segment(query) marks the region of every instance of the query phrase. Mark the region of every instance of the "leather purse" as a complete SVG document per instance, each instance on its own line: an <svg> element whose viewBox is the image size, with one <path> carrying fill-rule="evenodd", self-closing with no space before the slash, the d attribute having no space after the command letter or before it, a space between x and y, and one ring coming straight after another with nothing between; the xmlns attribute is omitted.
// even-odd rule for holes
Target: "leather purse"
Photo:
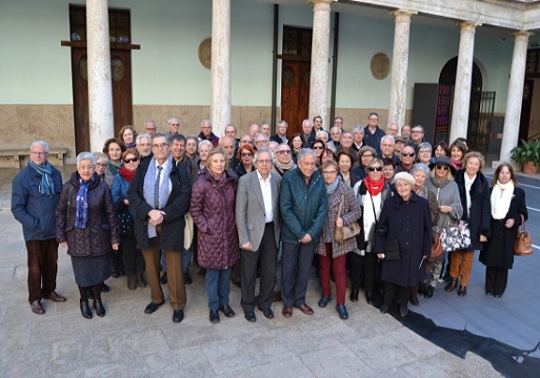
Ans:
<svg viewBox="0 0 540 378"><path fill-rule="evenodd" d="M525 220L523 214L519 214L521 215L522 223L521 227L518 228L516 240L514 246L514 255L519 256L525 256L532 255L533 252L532 247L532 240L530 234L526 230Z"/></svg>
<svg viewBox="0 0 540 378"><path fill-rule="evenodd" d="M444 253L444 251L441 239L438 232L434 230L433 235L433 241L431 247L431 253L429 257L428 256L428 261L433 262L438 260Z"/></svg>
<svg viewBox="0 0 540 378"><path fill-rule="evenodd" d="M334 240L339 243L343 243L344 241L357 235L361 232L361 228L357 222L353 222L353 223L347 226L339 227L335 226L334 233ZM341 200L339 207L337 219L341 216L342 205L344 200L343 194Z"/></svg>

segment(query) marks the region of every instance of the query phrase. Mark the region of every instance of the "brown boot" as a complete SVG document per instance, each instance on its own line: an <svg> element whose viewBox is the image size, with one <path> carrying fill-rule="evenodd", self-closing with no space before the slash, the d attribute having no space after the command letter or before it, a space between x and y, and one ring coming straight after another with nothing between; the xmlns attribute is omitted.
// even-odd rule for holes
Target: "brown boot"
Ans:
<svg viewBox="0 0 540 378"><path fill-rule="evenodd" d="M446 287L444 290L449 292L455 290L458 284L458 280L453 278L452 279Z"/></svg>

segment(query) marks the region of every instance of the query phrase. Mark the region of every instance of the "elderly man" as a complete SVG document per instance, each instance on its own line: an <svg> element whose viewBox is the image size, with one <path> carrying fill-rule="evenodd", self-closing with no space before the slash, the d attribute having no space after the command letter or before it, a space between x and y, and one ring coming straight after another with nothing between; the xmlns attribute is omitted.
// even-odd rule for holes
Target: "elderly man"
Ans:
<svg viewBox="0 0 540 378"><path fill-rule="evenodd" d="M220 139L219 146L224 150L231 166L235 159L235 146L234 141L231 137L225 136Z"/></svg>
<svg viewBox="0 0 540 378"><path fill-rule="evenodd" d="M258 124L256 123L254 123L250 125L249 130L249 134L254 141L256 137L256 135L260 133L260 128Z"/></svg>
<svg viewBox="0 0 540 378"><path fill-rule="evenodd" d="M353 128L353 143L352 147L354 151L358 152L365 144L363 140L365 135L364 129L362 126L358 125Z"/></svg>
<svg viewBox="0 0 540 378"><path fill-rule="evenodd" d="M273 136L270 139L278 143L279 144L284 143L288 143L287 132L288 127L288 123L286 121L282 120L278 123L277 128L277 133Z"/></svg>
<svg viewBox="0 0 540 378"><path fill-rule="evenodd" d="M313 128L313 125L311 121L312 120L306 119L302 121L302 128L303 132L299 135L304 142L304 148L311 148L316 137L316 134Z"/></svg>
<svg viewBox="0 0 540 378"><path fill-rule="evenodd" d="M390 135L386 135L382 137L380 146L381 154L380 158L383 159L387 158L392 160L393 164L395 165L399 164L400 160L400 159L395 153L395 143L394 139L395 138Z"/></svg>
<svg viewBox="0 0 540 378"><path fill-rule="evenodd" d="M340 116L336 116L334 119L333 127L337 127L341 130L343 130L344 123L344 119Z"/></svg>
<svg viewBox="0 0 540 378"><path fill-rule="evenodd" d="M167 139L170 139L171 136L179 134L180 120L179 118L175 117L168 119L168 126L169 130L168 134L166 134Z"/></svg>
<svg viewBox="0 0 540 378"><path fill-rule="evenodd" d="M274 165L275 170L282 176L287 172L296 168L296 164L294 162L292 158L292 150L288 144L282 144L277 147L276 154L276 159Z"/></svg>
<svg viewBox="0 0 540 378"><path fill-rule="evenodd" d="M267 122L263 122L260 127L260 133L265 135L268 138L270 138L271 128L270 129L270 124Z"/></svg>
<svg viewBox="0 0 540 378"><path fill-rule="evenodd" d="M271 308L276 280L277 255L279 246L280 225L279 204L279 192L281 180L280 176L271 172L273 165L273 155L268 149L263 147L257 151L254 158L255 170L243 176L239 180L236 201L236 209L235 214L241 252L241 304L244 310L246 320L253 322L257 320L254 312L255 304L255 292L258 266L260 266L260 289L258 303L258 308L266 318L272 319L274 314Z"/></svg>
<svg viewBox="0 0 540 378"><path fill-rule="evenodd" d="M56 240L56 232L55 211L59 200L62 187L62 180L61 173L48 162L49 146L47 142L39 140L32 143L30 147L30 159L27 167L16 175L12 183L11 211L17 221L21 223L27 251L29 303L34 314L41 315L45 313L41 303L41 299L47 299L57 302L65 302L66 298L55 292L56 286L58 250L58 244Z"/></svg>
<svg viewBox="0 0 540 378"><path fill-rule="evenodd" d="M255 145L256 149L259 149L267 146L269 139L265 134L261 133L259 133L256 137L255 141Z"/></svg>
<svg viewBox="0 0 540 378"><path fill-rule="evenodd" d="M155 134L157 130L157 126L155 122L152 120L148 120L144 122L144 132L152 138Z"/></svg>
<svg viewBox="0 0 540 378"><path fill-rule="evenodd" d="M225 128L224 132L224 136L225 136L229 137L233 139L235 145L235 149L234 153L236 154L238 152L239 146L239 140L237 137L237 132L236 127L232 124L228 124Z"/></svg>
<svg viewBox="0 0 540 378"><path fill-rule="evenodd" d="M412 127L411 132L411 139L406 143L412 146L416 150L419 145L424 141L424 134L425 136L424 128L420 125L416 125Z"/></svg>
<svg viewBox="0 0 540 378"><path fill-rule="evenodd" d="M392 123L390 124L389 124L386 130L386 132L387 134L392 136L395 137L398 135L399 129L397 124L396 123Z"/></svg>
<svg viewBox="0 0 540 378"><path fill-rule="evenodd" d="M310 149L302 149L298 155L298 168L283 176L280 194L280 209L282 221L282 227L281 238L283 242L282 249L282 274L281 295L283 303L282 315L287 318L292 316L293 306L308 316L313 314L312 308L306 304L305 299L311 267L316 246L321 236L328 206L326 186L322 177L316 166L317 158L316 153Z"/></svg>
<svg viewBox="0 0 540 378"><path fill-rule="evenodd" d="M145 309L145 314L153 314L164 302L164 296L159 282L160 260L160 252L164 250L168 272L168 284L170 303L173 310L172 322L179 323L184 319L184 309L186 302L186 293L182 267L182 253L184 241L185 215L189 209L191 190L191 183L187 170L183 164L176 164L170 157L168 140L165 134L157 133L152 141L153 158L139 166L128 190L128 199L136 214L134 229L138 248L142 249L152 300Z"/></svg>
<svg viewBox="0 0 540 378"><path fill-rule="evenodd" d="M364 130L365 134L364 139L364 144L372 147L377 151L377 156L381 156L380 145L382 136L386 133L381 129L380 129L378 125L379 121L379 115L375 112L371 112L368 117L368 124Z"/></svg>
<svg viewBox="0 0 540 378"><path fill-rule="evenodd" d="M406 142L410 140L411 138L411 127L408 125L403 125L401 129L401 135L405 141Z"/></svg>
<svg viewBox="0 0 540 378"><path fill-rule="evenodd" d="M151 136L148 134L142 133L144 134L139 134L136 139L136 148L139 153L141 161L142 162L152 157L151 144Z"/></svg>
<svg viewBox="0 0 540 378"><path fill-rule="evenodd" d="M415 150L412 146L408 145L405 145L401 150L400 155L401 162L397 165L396 169L396 173L402 172L406 172L408 173L414 164L415 162L416 155Z"/></svg>
<svg viewBox="0 0 540 378"><path fill-rule="evenodd" d="M327 144L327 147L333 151L335 153L337 152L340 147L340 141L341 137L342 129L336 126L333 126L330 131L330 135L331 139Z"/></svg>
<svg viewBox="0 0 540 378"><path fill-rule="evenodd" d="M215 135L212 131L213 128L212 123L210 120L207 119L202 121L200 126L201 130L201 131L198 136L198 137L200 141L205 140L209 140L214 148L218 147L220 138Z"/></svg>
<svg viewBox="0 0 540 378"><path fill-rule="evenodd" d="M244 145L249 145L253 147L254 147L254 139L249 134L245 134L247 135L242 136L239 142L239 147L241 147Z"/></svg>

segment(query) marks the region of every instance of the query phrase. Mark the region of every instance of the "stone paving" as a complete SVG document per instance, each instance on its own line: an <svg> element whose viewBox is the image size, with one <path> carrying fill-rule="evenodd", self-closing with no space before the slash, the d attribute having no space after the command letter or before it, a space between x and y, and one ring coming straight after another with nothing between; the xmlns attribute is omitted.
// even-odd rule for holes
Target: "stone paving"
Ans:
<svg viewBox="0 0 540 378"><path fill-rule="evenodd" d="M234 377L371 377L378 376L415 377L488 377L501 376L487 361L470 352L463 359L447 352L409 330L389 314L383 315L375 308L362 301L346 304L351 317L346 321L340 320L335 309L335 299L324 309L318 308L319 286L315 273L311 277L307 301L316 311L312 317L295 311L291 319L281 317L281 303L272 304L276 317L270 321L256 311L257 321L251 324L245 320L240 305L240 290L233 285L230 298L237 317L229 319L222 317L219 325L209 323L204 278L196 274L198 268L192 265L193 285L187 286L188 298L185 321L177 325L171 321L172 311L166 304L152 315L144 315L144 308L150 300L149 288L128 291L125 277L107 279L111 291L102 296L107 313L104 318L85 319L80 315L78 290L74 281L70 259L60 247L57 291L68 298L67 302L58 304L47 300L42 301L47 314L39 316L33 314L27 301L26 268L26 252L19 223L14 220L9 209L11 180L16 170L0 170L0 360L0 377L204 377L211 376Z"/></svg>

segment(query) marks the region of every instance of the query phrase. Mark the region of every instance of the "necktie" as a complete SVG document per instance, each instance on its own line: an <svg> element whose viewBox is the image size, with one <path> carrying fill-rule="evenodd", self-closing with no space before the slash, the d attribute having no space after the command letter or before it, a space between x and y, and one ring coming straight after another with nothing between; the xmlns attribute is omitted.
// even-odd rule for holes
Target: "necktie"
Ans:
<svg viewBox="0 0 540 378"><path fill-rule="evenodd" d="M160 205L159 198L160 178L163 167L158 165L157 170L158 168L158 175L157 173L154 189L154 209L158 209L160 208L159 203Z"/></svg>

